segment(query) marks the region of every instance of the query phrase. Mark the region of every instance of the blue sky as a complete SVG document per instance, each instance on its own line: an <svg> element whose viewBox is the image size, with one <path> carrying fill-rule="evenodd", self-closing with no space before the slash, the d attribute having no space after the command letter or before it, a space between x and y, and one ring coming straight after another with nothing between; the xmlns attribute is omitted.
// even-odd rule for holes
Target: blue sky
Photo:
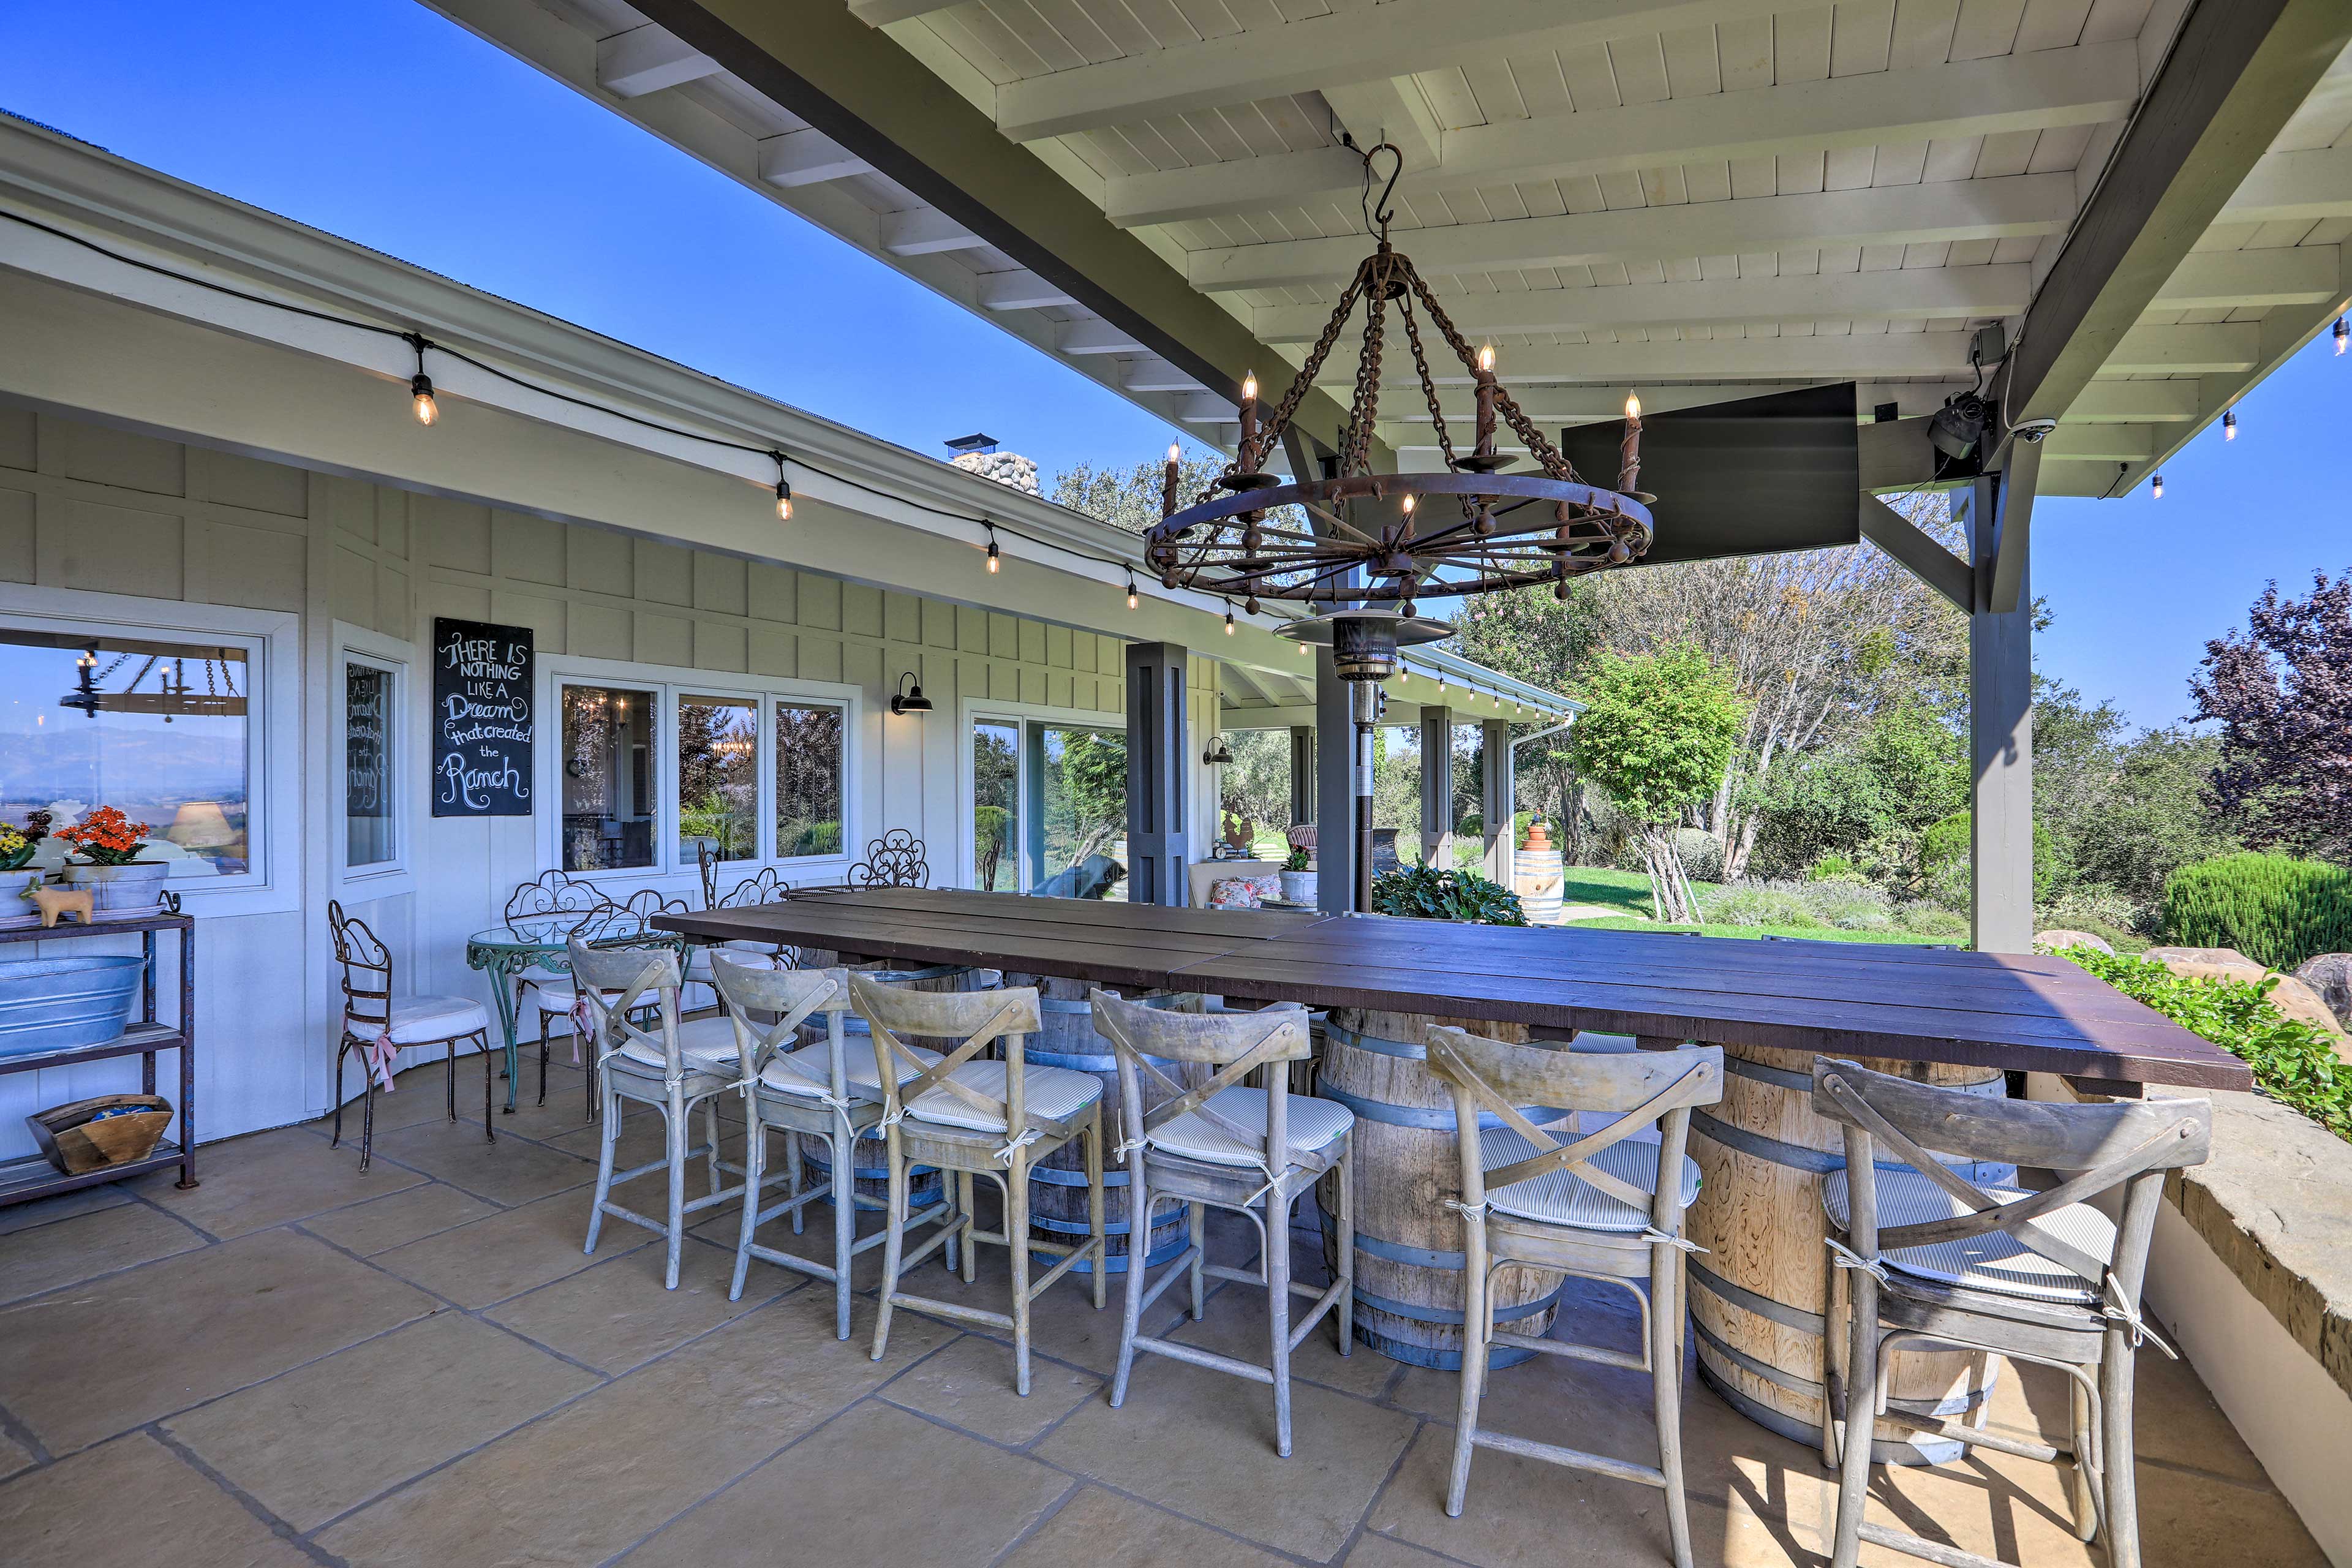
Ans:
<svg viewBox="0 0 2352 1568"><path fill-rule="evenodd" d="M407 0L218 0L203 7L149 0L82 0L72 5L0 5L0 104L148 165L310 224L921 451L980 427L1037 460L1045 476L1082 459L1121 466L1155 457L1171 435L1167 426ZM2336 361L2323 339L2242 405L2240 439L2225 447L2215 429L2168 468L2166 500L2045 500L2037 508L2033 584L2056 617L2036 648L2043 670L2151 726L2178 721L2204 640L2236 624L2267 579L2299 587L2314 569L2352 566L2336 448L2352 400L2352 356Z"/></svg>

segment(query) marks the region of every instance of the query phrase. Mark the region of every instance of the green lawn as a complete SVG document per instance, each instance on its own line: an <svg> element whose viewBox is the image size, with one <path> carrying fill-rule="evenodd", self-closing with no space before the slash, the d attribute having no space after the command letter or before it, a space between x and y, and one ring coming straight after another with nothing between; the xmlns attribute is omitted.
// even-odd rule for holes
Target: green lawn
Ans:
<svg viewBox="0 0 2352 1568"><path fill-rule="evenodd" d="M1568 922L1576 929L1631 930L1662 933L1685 931L1717 937L1757 939L1769 935L1810 940L1915 945L1931 945L1950 940L1895 930L1874 931L1850 931L1822 927L1768 927L1660 923L1641 917L1619 916Z"/></svg>
<svg viewBox="0 0 2352 1568"><path fill-rule="evenodd" d="M1568 867L1564 872L1562 896L1564 904L1597 906L1623 911L1616 915L1568 922L1578 927L1667 931L1697 931L1705 935L1755 939L1768 934L1813 940L1925 945L1959 941L1964 946L1965 937L1927 935L1900 930L1849 931L1820 926L1741 926L1713 924L1661 924L1649 918L1652 906L1647 873L1591 867ZM1695 882L1692 888L1702 902L1720 886L1717 884Z"/></svg>
<svg viewBox="0 0 2352 1568"><path fill-rule="evenodd" d="M1594 905L1624 910L1626 914L1644 917L1644 923L1653 907L1647 873L1572 865L1564 869L1561 899L1565 905ZM1696 884L1699 888L1711 891L1714 884Z"/></svg>

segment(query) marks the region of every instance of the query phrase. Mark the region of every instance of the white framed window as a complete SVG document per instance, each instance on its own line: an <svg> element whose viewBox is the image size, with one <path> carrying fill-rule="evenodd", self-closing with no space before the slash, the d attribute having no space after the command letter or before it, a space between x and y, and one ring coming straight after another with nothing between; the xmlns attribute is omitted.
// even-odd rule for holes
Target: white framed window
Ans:
<svg viewBox="0 0 2352 1568"><path fill-rule="evenodd" d="M411 889L412 735L410 683L414 649L408 643L339 621L333 626L335 668L330 678L330 744L336 777L333 787L341 819L329 828L339 886L371 899Z"/></svg>
<svg viewBox="0 0 2352 1568"><path fill-rule="evenodd" d="M856 841L845 814L855 797L851 768L859 703L856 688L839 684L699 674L670 668L586 659L550 658L541 700L554 721L541 731L541 797L559 803L544 827L542 864L578 876L672 879L694 874L705 844L733 879L763 863L804 879L847 865L845 846Z"/></svg>
<svg viewBox="0 0 2352 1568"><path fill-rule="evenodd" d="M966 706L961 731L961 793L965 803L962 862L968 886L982 889L1124 900L1127 895L1127 752L1124 717L1116 713L978 703Z"/></svg>
<svg viewBox="0 0 2352 1568"><path fill-rule="evenodd" d="M173 892L203 900L214 913L263 912L297 907L299 899L299 621L292 615L0 584L0 821L20 828L35 812L47 812L52 836L105 805L146 826L144 858L164 859ZM54 837L37 850L36 866L62 861L71 846Z"/></svg>

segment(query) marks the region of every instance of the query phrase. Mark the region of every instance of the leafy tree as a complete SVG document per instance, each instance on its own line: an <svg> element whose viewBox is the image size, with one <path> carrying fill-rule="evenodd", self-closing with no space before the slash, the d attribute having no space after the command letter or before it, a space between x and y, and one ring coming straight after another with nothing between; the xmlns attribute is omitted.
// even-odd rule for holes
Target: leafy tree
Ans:
<svg viewBox="0 0 2352 1568"><path fill-rule="evenodd" d="M1073 729L1048 732L1048 764L1043 805L1048 855L1066 867L1076 865L1126 831L1127 742L1124 731ZM1057 759L1051 752L1056 741L1061 750Z"/></svg>
<svg viewBox="0 0 2352 1568"><path fill-rule="evenodd" d="M1234 761L1223 767L1220 787L1220 811L1234 824L1279 829L1288 826L1291 800L1290 737L1285 728L1228 731L1223 735Z"/></svg>
<svg viewBox="0 0 2352 1568"><path fill-rule="evenodd" d="M2066 844L2069 867L2081 883L2111 888L2144 910L2151 910L2161 899L2168 878L2178 868L2241 849L2241 841L2207 805L2203 796L2222 752L2219 737L2172 728L2147 731L2118 749L2108 787L2093 808L2074 818L2051 813L2052 827Z"/></svg>
<svg viewBox="0 0 2352 1568"><path fill-rule="evenodd" d="M1018 887L1017 868L1000 884L998 877L1001 858L1012 846L1012 816L1017 808L1018 764L1013 731L1004 726L984 726L975 729L972 755L974 778L976 869L982 890L1000 890Z"/></svg>
<svg viewBox="0 0 2352 1568"><path fill-rule="evenodd" d="M1967 803L1969 771L1957 726L1919 700L1898 700L1872 718L1864 728L1815 752L1784 752L1768 775L1759 783L1751 805L1759 825L1754 855L1770 875L1795 876L1827 857L1837 857L1885 880L1905 879L1916 861L1912 850L1927 826Z"/></svg>
<svg viewBox="0 0 2352 1568"><path fill-rule="evenodd" d="M1161 520L1164 463L1151 460L1129 468L1100 467L1084 462L1057 473L1048 494L1054 502L1090 515L1132 533L1143 533ZM1188 457L1180 460L1179 503L1186 506L1210 487L1222 468L1222 460Z"/></svg>
<svg viewBox="0 0 2352 1568"><path fill-rule="evenodd" d="M1588 707L1569 732L1578 770L1641 825L1641 840L1657 911L1662 919L1687 923L1696 918L1672 830L1685 809L1720 787L1748 717L1748 706L1727 676L1695 645L1684 644L1636 658L1604 657L1581 694Z"/></svg>
<svg viewBox="0 0 2352 1568"><path fill-rule="evenodd" d="M2334 578L2315 570L2311 593L2304 598L2283 598L2274 581L2251 608L2247 630L2210 640L2201 669L2190 681L2196 720L2220 721L2221 756L2208 794L2215 809L2242 818L2248 840L2258 847L2282 847L2342 862L2352 859L2352 570Z"/></svg>

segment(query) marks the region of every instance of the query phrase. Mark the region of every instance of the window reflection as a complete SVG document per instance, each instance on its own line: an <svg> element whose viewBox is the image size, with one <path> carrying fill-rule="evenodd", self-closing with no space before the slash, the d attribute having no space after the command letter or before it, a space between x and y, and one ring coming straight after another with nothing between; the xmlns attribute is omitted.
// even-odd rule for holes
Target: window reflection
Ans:
<svg viewBox="0 0 2352 1568"><path fill-rule="evenodd" d="M753 699L682 694L678 697L678 823L680 864L692 864L705 844L719 860L751 860L758 855L758 704Z"/></svg>
<svg viewBox="0 0 2352 1568"><path fill-rule="evenodd" d="M176 879L241 874L252 869L248 819L251 672L244 647L0 627L0 823L21 828L36 812L47 812L51 835L104 805L150 826L141 858L167 860ZM54 870L70 847L52 837L37 848L34 868Z"/></svg>
<svg viewBox="0 0 2352 1568"><path fill-rule="evenodd" d="M562 851L564 870L580 871L647 867L654 865L656 700L654 692L639 689L566 685L562 694Z"/></svg>
<svg viewBox="0 0 2352 1568"><path fill-rule="evenodd" d="M351 660L345 664L345 768L346 867L352 869L386 864L395 858L392 803L394 771L392 733L394 675L388 669Z"/></svg>
<svg viewBox="0 0 2352 1568"><path fill-rule="evenodd" d="M827 705L799 705L781 702L776 705L776 855L780 859L839 855L843 846L844 716L841 707Z"/></svg>
<svg viewBox="0 0 2352 1568"><path fill-rule="evenodd" d="M973 736L974 862L975 888L990 891L1018 891L1019 879L1019 729L1012 722L983 720L975 722Z"/></svg>

